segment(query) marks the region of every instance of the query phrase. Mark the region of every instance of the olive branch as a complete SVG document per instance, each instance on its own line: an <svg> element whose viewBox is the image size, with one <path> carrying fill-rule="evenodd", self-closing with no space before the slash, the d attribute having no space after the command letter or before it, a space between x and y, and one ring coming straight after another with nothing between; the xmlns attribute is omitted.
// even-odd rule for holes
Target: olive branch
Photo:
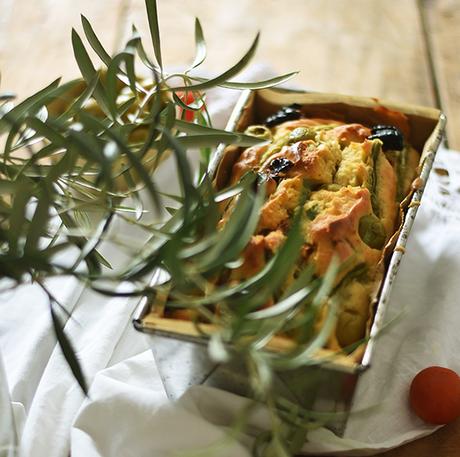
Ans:
<svg viewBox="0 0 460 457"><path fill-rule="evenodd" d="M69 317L46 284L47 278L70 275L77 278L87 287L107 296L147 297L153 301L160 295L167 297L167 309L186 308L197 314L196 325L200 330L200 320L215 323L220 330L210 335L209 352L213 359L226 362L236 353L247 361L255 397L272 406L274 429L267 439L260 437L259 447L295 452L299 439L283 429L289 421L303 431L312 425L300 407L295 414L271 390L273 369L291 369L311 363L311 355L324 344L335 318L334 305L330 306L323 329L316 335L313 330L316 315L332 292L338 265L334 262L324 278L316 278L311 267L305 268L286 291L281 287L295 266L303 239L301 231L304 216L299 209L294 217L287 240L260 273L236 285L216 284L215 279L238 264L241 253L254 234L265 195L265 183L255 174L247 174L234 186L218 191L213 186L207 168L212 149L221 144L231 144L248 148L264 140L256 136L213 128L207 108L205 91L217 86L229 89L260 89L282 83L294 76L295 72L256 82L240 82L232 80L248 65L256 50L259 34L239 62L216 77L206 78L194 74L206 57L206 45L199 19L195 21L196 54L192 63L185 71L168 74L163 65L156 1L145 0L154 55L150 57L135 26L123 49L112 56L107 52L87 19L82 15L83 35L100 60L102 67L95 66L80 35L72 29L72 47L82 77L66 83L57 80L16 105L12 94L0 95L0 134L3 140L0 162L0 278L8 288L32 281L42 288L49 300L51 317L58 343L80 387L86 394L88 386L71 342L64 332L65 318ZM155 170L169 157L174 160L181 195L167 195L156 185ZM123 245L110 234L110 227L118 221L133 225L146 235L142 247ZM100 246L107 241L117 242L129 252L129 263L116 267L100 253ZM265 350L270 339L280 333L289 334L296 342L293 349L281 354ZM220 204L235 201L230 218L221 230L218 226L221 215ZM187 151L200 151L201 163L199 175L194 174ZM160 269L169 277L163 284L151 286L148 279ZM152 211L169 214L164 223L151 222ZM260 308L273 293L278 296L277 304L265 309ZM123 282L131 284L130 292L118 292L116 286ZM175 202L175 207L166 206L164 199Z"/></svg>

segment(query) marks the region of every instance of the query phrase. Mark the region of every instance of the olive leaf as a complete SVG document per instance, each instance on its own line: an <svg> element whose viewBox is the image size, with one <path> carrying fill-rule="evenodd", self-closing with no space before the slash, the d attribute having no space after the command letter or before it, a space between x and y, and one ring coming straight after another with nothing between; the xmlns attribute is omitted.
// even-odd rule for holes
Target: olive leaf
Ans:
<svg viewBox="0 0 460 457"><path fill-rule="evenodd" d="M146 7L149 26L155 56L158 64L161 70L163 68L161 50L161 44L159 26L157 7L157 3L156 0L145 0Z"/></svg>
<svg viewBox="0 0 460 457"><path fill-rule="evenodd" d="M113 113L117 112L117 100L118 96L117 83L120 64L124 62L126 65L129 83L132 91L136 94L136 80L134 68L134 52L131 50L125 50L125 51L116 55L109 63L107 71L107 90L109 105Z"/></svg>
<svg viewBox="0 0 460 457"><path fill-rule="evenodd" d="M174 92L173 93L173 98L175 103L184 110L199 111L204 108L204 101L203 101L196 103L192 103L188 104L184 103L178 95Z"/></svg>
<svg viewBox="0 0 460 457"><path fill-rule="evenodd" d="M94 91L96 87L99 82L99 75L100 74L96 73L93 78L81 94L69 104L68 108L57 118L57 122L64 122L73 118L90 98L93 96Z"/></svg>
<svg viewBox="0 0 460 457"><path fill-rule="evenodd" d="M252 58L255 53L258 44L260 33L257 34L251 46L244 56L232 67L220 75L214 78L208 80L204 82L198 84L187 86L181 86L173 88L173 90L186 90L201 91L216 86L220 84L228 81L228 79L233 77L240 73L248 64Z"/></svg>
<svg viewBox="0 0 460 457"><path fill-rule="evenodd" d="M224 130L209 127L198 124L186 122L178 119L175 119L174 126L180 131L186 133L190 136L199 136L202 138L220 136L222 139L221 143L230 144L236 144L247 147L263 143L264 141L257 137L236 132L228 132Z"/></svg>
<svg viewBox="0 0 460 457"><path fill-rule="evenodd" d="M71 342L64 331L64 326L59 317L53 308L54 304L50 296L50 312L54 330L58 342L63 354L72 373L79 385L85 395L88 393L88 386L79 361L75 353L75 351Z"/></svg>
<svg viewBox="0 0 460 457"><path fill-rule="evenodd" d="M250 82L246 82L228 81L217 84L221 87L240 90L247 89L262 89L275 86L283 83L291 79L300 72L291 72L286 74L265 80L261 81ZM195 77L191 77L191 79L204 83L208 82L209 80L205 78Z"/></svg>
<svg viewBox="0 0 460 457"><path fill-rule="evenodd" d="M197 67L203 63L206 58L206 45L201 24L198 18L195 18L195 39L196 49L195 58L189 70L191 70Z"/></svg>
<svg viewBox="0 0 460 457"><path fill-rule="evenodd" d="M80 37L76 31L72 28L72 43L75 59L84 79L89 86L97 74L96 70L86 50ZM99 79L95 87L93 94L99 105L106 115L114 119L116 118L116 111L112 109L108 101L108 97L101 81Z"/></svg>
<svg viewBox="0 0 460 457"><path fill-rule="evenodd" d="M29 97L25 100L3 115L0 119L0 134L5 133L8 128L15 125L18 121L18 119L26 113L36 110L45 104L48 95L56 94L55 90L58 86L60 81L60 77L35 94Z"/></svg>
<svg viewBox="0 0 460 457"><path fill-rule="evenodd" d="M110 55L107 52L98 38L91 25L87 18L83 15L81 15L81 20L84 32L86 37L92 48L103 62L108 66L110 65L111 59Z"/></svg>
<svg viewBox="0 0 460 457"><path fill-rule="evenodd" d="M143 40L139 40L135 43L139 57L145 66L149 69L155 72L159 73L160 69L154 64L148 56L143 46L142 41ZM135 25L132 25L132 28L133 36L140 36Z"/></svg>
<svg viewBox="0 0 460 457"><path fill-rule="evenodd" d="M170 76L163 67L157 5L154 0L145 0L155 58L148 56L136 27L120 52L109 55L87 18L82 16L84 36L100 62L92 61L78 33L72 30L73 50L82 78L62 85L58 80L14 107L11 94L0 95L0 132L6 139L0 163L0 273L20 283L33 279L43 285L47 277L65 274L74 276L98 293L115 297L145 297L149 300L161 293L167 296L167 308L191 308L206 321L217 325L218 331L210 338L209 351L215 360L226 361L236 350L251 368L251 382L259 399L269 399L272 394L272 373L278 367L295 367L312 363L311 354L322 345L335 319L333 302L324 329L317 335L312 332L317 314L334 290L333 274L318 279L311 265L298 273L288 287L283 286L295 268L303 238L301 232L303 216L299 210L290 222L286 240L258 273L235 284L222 279L242 265L244 251L256 231L261 208L265 201L265 184L252 172L231 187L216 191L205 169L213 148L221 143L246 147L264 143L259 137L213 128L204 90L218 86L232 89L265 88L287 81L295 72L260 81L245 83L232 81L248 64L257 47L259 34L240 61L218 76L209 79L193 74L206 57L206 46L200 21L195 19L195 57L190 69ZM291 452L303 438L298 423L293 429L284 426L298 420L303 428L310 425L305 417L274 408L271 412L275 424L266 441L274 452ZM83 390L87 388L79 362L56 308L58 304L49 293L51 316L58 341L71 370ZM157 188L155 173L158 165L169 156L180 188L177 196ZM299 333L304 328L296 350L283 354L273 354L263 351L271 338L281 332ZM145 235L145 243L130 243L108 230L116 220L131 224ZM104 258L99 252L104 242L115 243L129 255L126 264L110 270L110 258ZM189 157L199 152L201 159L199 180L194 174ZM148 281L159 270L166 276L164 282L154 287ZM75 253L71 266L58 262L67 251ZM193 92L194 102L187 104L178 92ZM194 113L193 123L179 119L186 109ZM103 217L97 224L90 223L94 210ZM122 292L116 287L124 281L131 285L130 290ZM173 75L183 81L183 86L171 87ZM228 222L222 226L222 206L228 211ZM200 320L195 320L197 331L203 331ZM273 306L264 308L269 298L274 300ZM138 70L139 65L146 66L148 74ZM152 216L161 211L161 222ZM175 201L172 209L165 201Z"/></svg>
<svg viewBox="0 0 460 457"><path fill-rule="evenodd" d="M22 179L16 183L16 186L22 186L22 192L15 191L9 218L9 228L8 232L9 244L8 249L10 253L15 253L18 251L20 238L24 232L24 227L28 222L26 215L26 208L29 201L31 199L33 190L31 184L28 180Z"/></svg>
<svg viewBox="0 0 460 457"><path fill-rule="evenodd" d="M37 203L35 210L27 231L27 236L24 248L24 252L32 252L39 249L39 241L47 232L47 225L49 218L49 214L51 203L50 194L46 188L47 184L45 182L39 192Z"/></svg>

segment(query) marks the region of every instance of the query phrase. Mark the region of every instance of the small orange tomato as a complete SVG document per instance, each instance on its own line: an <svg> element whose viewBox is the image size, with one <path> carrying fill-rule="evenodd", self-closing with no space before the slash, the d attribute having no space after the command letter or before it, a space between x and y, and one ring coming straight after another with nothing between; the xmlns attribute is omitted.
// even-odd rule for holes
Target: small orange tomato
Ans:
<svg viewBox="0 0 460 457"><path fill-rule="evenodd" d="M452 370L437 366L433 366L420 371L414 378L410 387L410 405L412 409L420 418L429 423L439 425L451 422L460 416L460 377Z"/></svg>
<svg viewBox="0 0 460 457"><path fill-rule="evenodd" d="M190 105L194 103L196 99L195 100L195 95L190 91L185 92L183 91L177 91L176 94L180 99L181 101L187 105ZM191 122L194 120L195 114L193 110L184 110L183 108L179 107L179 115L182 116L182 112L185 111L185 113L184 117L187 122ZM204 107L200 108L204 110Z"/></svg>

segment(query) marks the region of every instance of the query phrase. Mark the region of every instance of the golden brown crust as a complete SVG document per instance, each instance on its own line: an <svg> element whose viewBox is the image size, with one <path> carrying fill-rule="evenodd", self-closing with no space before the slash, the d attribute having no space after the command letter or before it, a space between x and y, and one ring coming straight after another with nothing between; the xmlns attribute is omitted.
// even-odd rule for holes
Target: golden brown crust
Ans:
<svg viewBox="0 0 460 457"><path fill-rule="evenodd" d="M335 329L327 344L330 349L340 349L356 342L365 336L366 325L370 317L370 304L381 269L380 264L385 243L390 239L396 228L398 203L398 186L405 192L409 189L418 161L418 153L411 147L398 155L382 151L382 143L378 140L368 140L371 130L366 126L322 119L301 119L283 123L271 129L272 144L245 149L233 166L231 183L235 183L246 171L253 170L266 176L270 184L265 203L262 207L257 232L243 253L243 264L231 274L231 281L237 281L257 273L284 242L294 211L298 209L303 187L309 188L309 195L303 208L305 219L303 224L304 244L301 249L298 271L304 262L313 263L317 277L325 274L334 256L338 256L343 267L336 280L337 293L340 303ZM406 119L393 113L384 113L390 120L394 120L397 126L407 131ZM327 303L322 309L316 325L320 327L329 309ZM399 177L400 156L408 169ZM287 167L277 172L274 163L288 163ZM285 285L293 280L293 272ZM271 300L264 306L270 306Z"/></svg>
<svg viewBox="0 0 460 457"><path fill-rule="evenodd" d="M265 160L260 166L261 171L269 170L270 163L277 158L286 158L293 164L292 168L284 175L287 177L301 176L309 182L315 184L327 184L332 183L336 168L340 160L340 150L337 143L317 143L312 140L306 140L297 142L293 144L285 146L279 152L272 155Z"/></svg>
<svg viewBox="0 0 460 457"><path fill-rule="evenodd" d="M343 149L341 160L334 178L334 182L342 186L364 186L368 187L370 172L371 174L371 164L370 166L372 142L366 141L361 144L354 142L352 142Z"/></svg>
<svg viewBox="0 0 460 457"><path fill-rule="evenodd" d="M246 172L258 169L260 165L261 158L268 146L264 145L265 146L256 146L245 149L241 154L239 158L235 163L233 167L232 173L231 184L236 183Z"/></svg>
<svg viewBox="0 0 460 457"><path fill-rule="evenodd" d="M265 236L265 245L268 250L272 253L275 253L284 242L286 238L286 236L282 231L278 229L269 233L269 234Z"/></svg>
<svg viewBox="0 0 460 457"><path fill-rule="evenodd" d="M364 263L370 266L377 265L381 255L380 250L372 249L363 242L359 234L359 224L361 217L372 213L372 208L369 190L365 188L355 187L345 187L337 191L320 190L312 194L310 201L306 205L307 209L315 205L320 208L320 214L311 222L306 224L306 235L315 249L313 257L318 275L324 275L334 255L338 255L341 261L353 260L350 264L349 270L358 264Z"/></svg>
<svg viewBox="0 0 460 457"><path fill-rule="evenodd" d="M371 133L370 129L361 125L362 124L346 124L338 126L330 130L326 133L326 137L336 139L342 147L347 146L352 142L356 142L360 143L364 142Z"/></svg>
<svg viewBox="0 0 460 457"><path fill-rule="evenodd" d="M267 202L262 207L260 216L258 230L276 230L286 222L290 217L290 213L297 207L299 200L301 191L303 184L302 176L297 176L297 177L285 179L278 186L274 193L269 198Z"/></svg>
<svg viewBox="0 0 460 457"><path fill-rule="evenodd" d="M264 237L260 235L253 236L243 252L243 262L241 266L233 270L230 276L231 281L240 280L253 276L261 270L265 264L265 250Z"/></svg>
<svg viewBox="0 0 460 457"><path fill-rule="evenodd" d="M281 136L287 132L291 132L297 128L302 127L316 127L333 123L335 125L340 125L343 123L339 121L333 121L325 119L317 118L303 118L298 120L288 121L283 123L275 127L273 130L275 136Z"/></svg>

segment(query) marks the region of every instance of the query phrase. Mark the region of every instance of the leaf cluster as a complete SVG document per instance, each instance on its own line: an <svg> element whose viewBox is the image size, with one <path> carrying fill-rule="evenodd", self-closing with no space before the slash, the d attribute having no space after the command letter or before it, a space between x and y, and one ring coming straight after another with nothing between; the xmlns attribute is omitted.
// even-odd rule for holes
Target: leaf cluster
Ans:
<svg viewBox="0 0 460 457"><path fill-rule="evenodd" d="M333 303L322 331L314 333L316 315L331 293L338 267L334 262L324 279L314 277L312 264L297 268L302 236L303 215L299 210L293 219L287 240L259 273L236 284L224 280L241 263L241 255L257 228L260 209L265 199L265 181L255 174L247 174L236 185L217 192L206 171L212 149L220 144L234 144L244 147L259 144L260 138L213 128L207 109L205 91L217 86L232 89L258 89L282 83L296 74L291 73L262 81L244 83L233 80L249 63L255 52L259 38L258 34L244 57L217 77L205 78L194 73L206 58L206 45L199 19L195 23L196 54L192 64L181 73L168 74L163 65L156 1L145 0L154 54L149 56L135 27L122 50L112 55L106 50L87 19L82 15L82 24L86 46L78 31L72 30L73 52L82 77L64 84L58 79L18 104L10 94L0 95L0 135L2 139L0 161L0 278L10 286L34 280L49 297L51 316L57 339L75 377L85 392L87 387L78 359L63 329L62 307L47 288L46 279L53 276L73 275L101 294L123 296L149 296L154 302L161 296L167 309L185 308L194 314L197 328L204 322L213 322L220 330L210 335L209 354L217 360L227 361L235 351L247 360L255 393L260 399L269 398L273 370L294 368L310 363L312 354L324 344L335 318ZM131 252L130 261L120 269L112 269L110 261L102 256L100 248L109 238L109 228L118 219L134 224L147 235L143 248ZM181 195L171 196L177 204L174 209L164 204L165 193L156 184L155 171L168 156L174 161ZM264 351L273 336L281 334L296 340L295 349L282 354ZM171 216L161 225L147 220L146 201L159 211L167 209ZM152 287L148 278L161 269L169 278L162 284ZM201 154L200 174L193 173L189 153ZM233 207L228 221L221 225L222 209L225 205ZM116 285L123 282L132 284L130 292L117 292ZM88 44L101 61L94 64L88 51ZM264 305L270 297L276 297L276 304L266 309ZM289 275L294 278L288 287L284 286Z"/></svg>

